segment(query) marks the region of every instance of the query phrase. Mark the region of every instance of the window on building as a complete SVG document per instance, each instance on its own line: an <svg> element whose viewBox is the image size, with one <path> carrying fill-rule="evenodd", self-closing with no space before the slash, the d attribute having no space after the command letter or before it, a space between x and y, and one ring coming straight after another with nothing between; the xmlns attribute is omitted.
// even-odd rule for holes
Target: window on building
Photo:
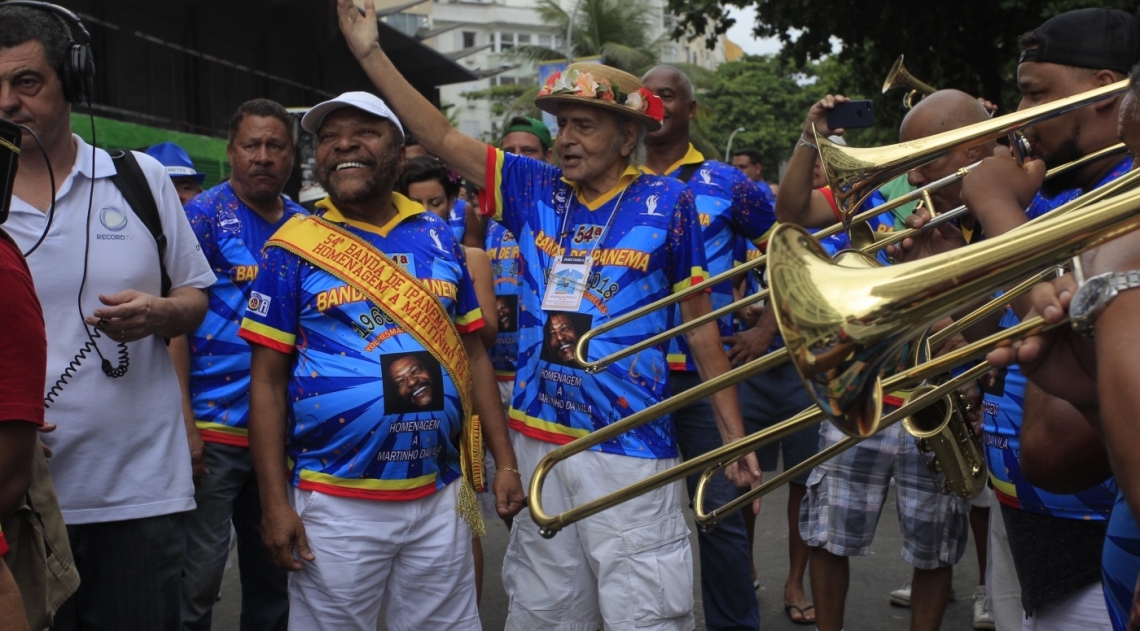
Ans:
<svg viewBox="0 0 1140 631"><path fill-rule="evenodd" d="M676 22L675 16L671 13L667 11L663 13L663 28L667 30L671 30L675 28Z"/></svg>
<svg viewBox="0 0 1140 631"><path fill-rule="evenodd" d="M505 76L499 76L498 79L498 85L514 85L517 83L517 79L515 77Z"/></svg>
<svg viewBox="0 0 1140 631"><path fill-rule="evenodd" d="M394 28L410 36L414 36L417 31L421 28L429 28L429 21L427 16L423 15L403 13L396 13L384 17L385 22Z"/></svg>
<svg viewBox="0 0 1140 631"><path fill-rule="evenodd" d="M515 33L506 33L504 32L499 34L499 47L498 52L504 52L514 47L515 43Z"/></svg>
<svg viewBox="0 0 1140 631"><path fill-rule="evenodd" d="M476 46L476 32L465 31L461 33L462 37L462 49L471 48Z"/></svg>
<svg viewBox="0 0 1140 631"><path fill-rule="evenodd" d="M552 40L552 36L548 34L538 34L537 37L537 45L540 46L549 48L552 47L553 42Z"/></svg>
<svg viewBox="0 0 1140 631"><path fill-rule="evenodd" d="M523 34L521 33L517 35L517 45L527 45L531 44L531 34Z"/></svg>

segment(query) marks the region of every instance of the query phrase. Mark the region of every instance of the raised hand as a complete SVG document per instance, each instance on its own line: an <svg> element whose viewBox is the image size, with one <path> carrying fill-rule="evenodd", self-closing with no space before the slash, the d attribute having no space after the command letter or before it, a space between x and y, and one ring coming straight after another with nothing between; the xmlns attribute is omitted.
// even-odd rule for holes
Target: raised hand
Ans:
<svg viewBox="0 0 1140 631"><path fill-rule="evenodd" d="M367 57L371 53L380 49L377 22L373 0L364 0L363 15L353 0L337 0L337 7L340 28L352 53L357 60L361 60Z"/></svg>
<svg viewBox="0 0 1140 631"><path fill-rule="evenodd" d="M847 102L849 97L841 95L832 95L828 94L821 100L813 104L806 119L803 134L803 138L810 142L814 140L813 127L822 136L841 135L845 132L842 128L832 129L828 127L827 116L836 104Z"/></svg>

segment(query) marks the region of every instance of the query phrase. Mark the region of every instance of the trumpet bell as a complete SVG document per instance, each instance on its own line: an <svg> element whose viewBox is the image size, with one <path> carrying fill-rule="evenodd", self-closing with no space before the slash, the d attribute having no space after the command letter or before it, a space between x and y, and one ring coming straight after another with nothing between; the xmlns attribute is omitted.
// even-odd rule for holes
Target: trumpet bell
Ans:
<svg viewBox="0 0 1140 631"><path fill-rule="evenodd" d="M986 487L987 471L981 444L974 435L965 417L965 403L960 393L952 392L933 404L917 411L902 421L903 429L914 437L917 447L924 457L937 485L943 493L956 495L968 499L974 499ZM922 386L913 392L912 396L919 396L934 389L934 386Z"/></svg>
<svg viewBox="0 0 1140 631"><path fill-rule="evenodd" d="M904 106L909 110L913 105L914 99L919 93L924 96L932 94L937 90L933 87L919 80L907 71L904 65L904 55L900 55L889 71L882 88L884 94L894 88L908 88L908 93L904 98Z"/></svg>

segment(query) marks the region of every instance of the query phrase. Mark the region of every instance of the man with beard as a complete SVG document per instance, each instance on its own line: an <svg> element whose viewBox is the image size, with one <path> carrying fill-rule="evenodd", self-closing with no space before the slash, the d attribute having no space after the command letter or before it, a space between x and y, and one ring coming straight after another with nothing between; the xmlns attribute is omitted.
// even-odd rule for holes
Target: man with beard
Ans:
<svg viewBox="0 0 1140 631"><path fill-rule="evenodd" d="M443 220L393 190L403 159L403 127L384 102L369 93L351 92L312 108L302 120L303 128L318 138L316 173L329 198L319 203L319 216L294 217L268 241L240 333L252 346L249 438L262 501L264 541L278 567L295 573L289 581L289 629L374 629L383 602L390 629L479 629L470 538L483 532L474 492L481 483L478 427L469 418L475 412L499 469L518 472L490 364L476 329L484 325L462 250ZM385 354L429 353L445 367L436 397L443 410L426 418L421 412L387 413L386 396L409 394L419 404L424 393L406 385L399 394L384 391L382 366ZM508 518L521 508L523 496L519 475L499 475L494 481L498 515Z"/></svg>
<svg viewBox="0 0 1140 631"><path fill-rule="evenodd" d="M997 628L1010 628L1029 615L1038 629L1106 628L1105 602L1101 595L1101 551L1116 495L1101 440L1075 408L1029 384L1017 365L993 374L985 393L984 426L987 462L995 490L991 524L990 602ZM1126 173L1131 167L1131 157L1110 156L1040 184L1045 168L1052 168L1118 142L1117 127L1121 98L1116 96L1027 128L1034 160L1021 169L1001 150L972 172L963 182L962 196L988 236L998 236ZM1022 109L1055 101L1122 80L1140 57L1140 18L1111 9L1082 9L1058 15L1018 39L1021 50L1017 74ZM1001 314L1001 323L971 330L974 337L1016 324L1031 306L1025 297ZM1073 468L1037 467L1046 476L1030 478L1035 462L1072 463ZM910 221L916 227L924 222L925 216Z"/></svg>
<svg viewBox="0 0 1140 631"><path fill-rule="evenodd" d="M196 478L195 510L187 515L187 552L182 581L182 618L184 631L208 630L230 548L231 525L236 533L242 594L242 629L284 629L287 622L287 574L274 566L260 538L261 508L248 440L250 347L239 337L240 319L248 304L263 248L270 236L295 214L307 214L305 210L281 194L293 167L295 149L291 134L293 119L279 103L259 98L240 105L231 118L227 153L233 170L229 180L194 198L185 209L202 249L219 279L209 289L210 306L207 319L192 334L171 340L169 349L177 367L189 376L189 390L183 404Z"/></svg>
<svg viewBox="0 0 1140 631"><path fill-rule="evenodd" d="M1076 326L1061 325L1044 334L991 353L986 359L997 366L1006 366L1017 360L1033 385L1073 405L1087 422L1101 432L1120 491L1108 527L1103 557L1104 593L1114 631L1140 628L1140 610L1135 592L1140 566L1140 533L1134 516L1140 513L1140 476L1135 455L1140 452L1136 419L1138 385L1136 321L1140 295L1133 291L1140 262L1140 233L1133 231L1105 244L1084 257L1085 282L1079 284L1071 273L1035 288L1031 296L1029 315L1042 315L1047 322L1057 323L1068 314ZM1140 150L1140 64L1131 70L1129 89L1120 104L1119 135L1135 161ZM999 190L992 179L970 194L995 195L994 204L1017 206L1032 195L1044 169L1030 169L1031 177L1022 177ZM1028 460L1040 456L1029 442L1030 434L1038 432L1039 419L1028 419L1023 429L1024 472L1033 482L1042 479ZM1055 460L1048 478L1087 477L1080 462Z"/></svg>
<svg viewBox="0 0 1140 631"><path fill-rule="evenodd" d="M555 313L578 313L598 323L687 288L705 276L705 258L691 192L679 181L641 173L644 134L661 126L661 101L630 74L600 64L572 64L541 87L535 105L556 115L560 126L556 144L562 168L496 150L457 131L402 77L380 47L372 1L366 0L363 16L351 0L339 0L340 26L352 53L422 144L470 181L483 182L488 207L518 239L522 261L518 374L509 415L523 476L529 479L540 460L559 446L646 408L666 397L667 366L664 348L647 350L594 374L542 358L543 328ZM506 629L693 629L692 562L678 483L651 491L568 527L547 540L527 518L516 520L504 565L503 580L511 601ZM671 418L666 415L561 463L546 483L543 500L546 511L559 512L675 465L679 460ZM730 368L714 322L686 334L701 378L713 378ZM608 354L675 321L666 310L659 310L629 326L597 337L590 345L591 355ZM742 437L739 403L732 387L710 395L723 441ZM681 303L681 317L687 321L711 310L706 292L696 292ZM727 468L726 474L743 486L759 478L752 456Z"/></svg>
<svg viewBox="0 0 1140 631"><path fill-rule="evenodd" d="M675 67L664 65L649 70L642 78L645 87L662 99L665 114L661 129L646 135L647 157L646 172L676 178L686 183L694 195L710 276L726 272L740 259L745 243L760 244L774 224L773 198L766 184L752 182L740 170L720 162L707 160L690 142L690 123L698 107L689 77ZM749 564L751 554L743 514L734 513L719 521L715 529L698 532L701 574L702 603L709 631L733 629L759 629L760 621ZM674 417L682 458L691 459L719 447L721 442L708 400L702 399L677 411ZM699 385L701 381L685 340L679 336L671 341L668 356L671 390L675 395ZM726 477L718 476L709 485L706 500L709 507L721 506L735 498L739 492ZM714 310L734 302L732 281L725 281L711 289L710 300ZM798 594L790 587L785 589L784 604L800 610L800 622L805 619L801 610L811 608L802 591L802 575ZM722 338L730 339L734 332L731 314L717 321ZM687 489L692 500L700 475L688 476ZM746 418L755 412L747 399L742 408ZM796 378L791 364L784 366ZM815 621L809 610L807 621Z"/></svg>
<svg viewBox="0 0 1140 631"><path fill-rule="evenodd" d="M552 359L568 366L575 366L575 349L579 335L569 315L555 313L550 316L547 323L545 336L549 354Z"/></svg>
<svg viewBox="0 0 1140 631"><path fill-rule="evenodd" d="M393 382L396 386L398 395L413 409L428 410L436 409L435 387L431 375L426 368L421 358L415 355L410 355L396 360L390 365L388 373Z"/></svg>

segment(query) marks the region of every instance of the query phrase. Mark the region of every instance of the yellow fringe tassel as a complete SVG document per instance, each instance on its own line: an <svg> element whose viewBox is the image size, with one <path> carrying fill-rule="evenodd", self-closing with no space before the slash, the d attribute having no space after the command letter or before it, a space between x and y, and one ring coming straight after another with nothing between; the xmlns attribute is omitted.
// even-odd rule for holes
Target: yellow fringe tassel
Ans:
<svg viewBox="0 0 1140 631"><path fill-rule="evenodd" d="M484 481L484 446L482 440L480 418L473 414L466 425L460 448L461 449L460 460L462 475L456 507L457 514L466 521L475 537L483 537L486 531L476 493L483 491Z"/></svg>

